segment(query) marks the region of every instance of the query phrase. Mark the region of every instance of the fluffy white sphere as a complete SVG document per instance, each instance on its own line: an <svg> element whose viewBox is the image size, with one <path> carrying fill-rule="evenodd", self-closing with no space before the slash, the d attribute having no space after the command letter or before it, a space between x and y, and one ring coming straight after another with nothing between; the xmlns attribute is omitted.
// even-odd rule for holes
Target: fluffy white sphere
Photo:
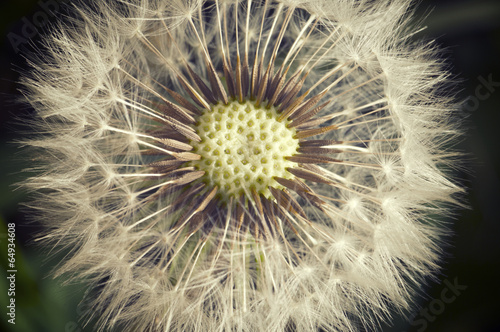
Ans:
<svg viewBox="0 0 500 332"><path fill-rule="evenodd" d="M458 134L450 120L455 106L446 93L447 76L432 44L414 42L408 23L412 4L403 0L358 1L346 0L210 1L194 0L126 0L71 6L72 15L60 22L44 40L44 49L32 60L33 71L24 77L25 96L38 112L34 127L41 135L27 142L39 152L39 173L24 184L39 194L32 204L48 227L43 241L71 251L58 273L89 282L89 299L100 329L147 331L350 331L376 328L378 323L409 307L413 294L423 280L438 270L441 237L448 232L439 219L460 190L444 173L452 160L446 146ZM279 123L285 140L262 138L262 148L254 152L252 126L261 128L257 135L268 135L268 123ZM237 116L247 102L252 104L252 121L234 119L244 135L238 135L230 116ZM291 150L280 150L280 143L295 142ZM238 159L238 154L251 156L253 165ZM213 122L222 128L202 129ZM270 172L265 164L281 168Z"/></svg>

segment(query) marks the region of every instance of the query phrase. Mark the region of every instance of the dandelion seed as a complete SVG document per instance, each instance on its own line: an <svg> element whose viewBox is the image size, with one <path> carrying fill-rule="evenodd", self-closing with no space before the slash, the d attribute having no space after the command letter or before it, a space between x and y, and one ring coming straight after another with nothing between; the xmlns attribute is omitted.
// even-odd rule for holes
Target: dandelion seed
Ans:
<svg viewBox="0 0 500 332"><path fill-rule="evenodd" d="M72 255L61 265L57 273L90 281L92 314L101 330L122 329L141 331L326 331L372 329L398 311L408 309L418 284L438 269L440 237L447 231L430 216L447 212L442 203L455 203L454 194L460 190L442 172L450 161L444 145L457 133L448 120L453 111L452 99L434 93L446 83L447 74L441 70L433 48L409 42L407 1L229 0L211 2L198 0L124 0L115 2L73 6L74 17L62 23L45 40L45 53L33 65L33 73L25 78L26 97L37 110L41 121L34 125L44 136L27 143L42 150L47 159L39 175L30 179L25 185L44 194L32 205L43 214L49 230L43 239L69 249Z"/></svg>

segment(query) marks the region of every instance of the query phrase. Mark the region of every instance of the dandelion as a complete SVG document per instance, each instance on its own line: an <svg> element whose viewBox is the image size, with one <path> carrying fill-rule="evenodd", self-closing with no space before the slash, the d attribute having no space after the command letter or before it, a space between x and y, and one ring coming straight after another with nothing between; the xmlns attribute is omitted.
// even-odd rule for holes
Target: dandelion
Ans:
<svg viewBox="0 0 500 332"><path fill-rule="evenodd" d="M24 77L25 95L39 115L32 125L41 136L26 143L38 149L38 174L24 184L40 195L33 205L47 229L40 240L70 252L58 268L57 275L89 282L87 297L92 309L87 318L96 320L100 330L161 331L346 331L375 328L380 322L408 309L419 286L439 268L440 240L447 232L437 217L446 213L459 189L444 173L452 160L446 146L457 133L450 119L455 105L445 92L448 77L432 43L415 43L409 23L412 9L409 1L232 0L126 0L72 5L70 13L44 40L43 51L31 60L33 71Z"/></svg>

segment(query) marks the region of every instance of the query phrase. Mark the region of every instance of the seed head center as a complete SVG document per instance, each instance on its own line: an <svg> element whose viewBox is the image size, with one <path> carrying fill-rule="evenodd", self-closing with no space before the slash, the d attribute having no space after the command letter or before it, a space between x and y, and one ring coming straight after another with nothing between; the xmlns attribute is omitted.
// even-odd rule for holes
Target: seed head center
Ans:
<svg viewBox="0 0 500 332"><path fill-rule="evenodd" d="M199 117L196 130L202 142L191 142L194 152L201 155L201 159L191 162L194 167L206 172L202 180L209 185L218 186L221 198L226 201L231 197L238 198L242 195L250 195L252 188L267 198L271 197L269 186L279 189L283 188L273 177L294 178L285 168L298 166L295 162L287 161L285 157L295 155L300 142L294 136L296 132L295 128L287 128L288 120L278 122L279 112L273 107L257 107L253 101L232 101L228 105L218 104L213 106Z"/></svg>

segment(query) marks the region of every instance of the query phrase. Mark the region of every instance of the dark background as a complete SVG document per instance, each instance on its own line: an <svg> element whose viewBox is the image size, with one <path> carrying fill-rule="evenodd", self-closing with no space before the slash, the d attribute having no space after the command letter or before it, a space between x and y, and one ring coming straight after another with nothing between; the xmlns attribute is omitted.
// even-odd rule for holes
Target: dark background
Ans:
<svg viewBox="0 0 500 332"><path fill-rule="evenodd" d="M430 317L416 311L414 320L396 319L393 326L383 326L384 331L494 332L500 330L499 314L500 286L499 264L500 260L500 183L499 179L500 135L500 87L494 87L489 91L482 86L482 78L500 83L500 0L423 0L418 8L419 17L426 17L424 23L427 29L418 36L435 39L445 50L451 72L461 80L459 99L471 98L459 116L466 129L466 134L457 147L468 154L463 157L469 171L458 173L467 192L466 199L471 209L459 211L454 227L455 234L451 239L451 247L438 282L430 283L427 297L419 299L420 306L428 310ZM20 44L17 52L11 41L16 36L27 36L26 22L44 18L37 13L44 12L36 0L3 0L0 5L0 233L0 330L25 332L92 331L91 327L84 328L78 319L80 312L76 307L85 289L78 285L62 287L47 275L56 261L47 259L32 243L32 236L37 230L36 224L28 224L19 203L26 199L25 194L12 185L27 175L20 171L26 167L13 141L22 137L22 128L14 120L18 115L29 116L31 110L15 102L19 97L17 81L19 76L17 71L27 67L22 54L28 51L30 42L39 42L39 35L35 34L25 40L15 40ZM16 222L17 249L16 254L17 279L16 290L16 324L13 329L6 321L7 290L6 267L6 223ZM457 283L466 287L449 303L442 302L443 291L450 288L449 284ZM485 96L476 100L477 90Z"/></svg>

